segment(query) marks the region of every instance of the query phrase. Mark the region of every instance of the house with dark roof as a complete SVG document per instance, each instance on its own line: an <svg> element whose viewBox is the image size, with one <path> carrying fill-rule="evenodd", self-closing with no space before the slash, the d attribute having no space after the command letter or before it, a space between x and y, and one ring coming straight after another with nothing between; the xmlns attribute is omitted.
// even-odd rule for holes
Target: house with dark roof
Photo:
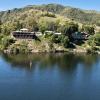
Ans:
<svg viewBox="0 0 100 100"><path fill-rule="evenodd" d="M24 28L22 29L19 30L21 31L16 31L12 32L11 36L12 35L15 39L34 39L35 37L35 32L29 32L28 29Z"/></svg>
<svg viewBox="0 0 100 100"><path fill-rule="evenodd" d="M83 32L74 32L76 33L72 33L72 38L76 40L87 40L89 35L87 33Z"/></svg>

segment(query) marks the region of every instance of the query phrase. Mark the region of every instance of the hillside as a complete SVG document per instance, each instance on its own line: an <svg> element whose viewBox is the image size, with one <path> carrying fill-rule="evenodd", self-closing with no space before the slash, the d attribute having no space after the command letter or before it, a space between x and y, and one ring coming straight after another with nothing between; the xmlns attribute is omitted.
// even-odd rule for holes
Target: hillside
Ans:
<svg viewBox="0 0 100 100"><path fill-rule="evenodd" d="M29 5L25 7L21 8L15 8L11 10L5 11L0 12L0 50L2 51L24 53L29 52L33 53L34 52L56 52L60 51L60 52L64 51L79 52L92 52L96 51L96 52L100 51L100 34L97 33L100 33L100 13L95 11L90 10L82 10L78 8L76 8L68 7L56 4L49 4L47 5ZM36 38L32 39L34 38L32 36L31 41L28 41L28 38L25 34L25 36L23 39L22 38L17 39L16 36L14 39L14 36L12 37L13 34L11 34L12 32L17 30L18 31L23 28L27 28L29 32L35 32ZM36 33L41 33L42 35L43 36L39 36L40 35ZM56 33L60 33L60 35L54 34ZM22 40L25 39L26 37L27 39L26 41ZM18 32L18 36L19 38L19 34ZM44 33L47 32L46 34Z"/></svg>
<svg viewBox="0 0 100 100"><path fill-rule="evenodd" d="M36 10L44 12L44 11L51 12L55 14L59 14L61 16L65 16L63 17L68 18L76 21L82 23L91 24L95 24L99 26L100 26L100 13L95 11L89 10L91 11L87 10L83 10L78 8L74 8L70 7L57 4L49 4L47 5L30 5L23 8L19 8L19 9L16 8L12 10L4 11L0 12L0 20L3 22L14 20L18 20L20 19L22 20L26 17L32 14L32 11L36 11Z"/></svg>

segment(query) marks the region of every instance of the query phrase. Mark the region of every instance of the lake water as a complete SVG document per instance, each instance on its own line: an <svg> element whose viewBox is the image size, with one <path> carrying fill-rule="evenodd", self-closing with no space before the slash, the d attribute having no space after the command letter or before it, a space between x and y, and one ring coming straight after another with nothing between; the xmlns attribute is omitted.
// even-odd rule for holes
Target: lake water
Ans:
<svg viewBox="0 0 100 100"><path fill-rule="evenodd" d="M100 100L100 55L83 55L75 54L77 55L71 54L43 54L23 55L9 55L0 54L0 100Z"/></svg>

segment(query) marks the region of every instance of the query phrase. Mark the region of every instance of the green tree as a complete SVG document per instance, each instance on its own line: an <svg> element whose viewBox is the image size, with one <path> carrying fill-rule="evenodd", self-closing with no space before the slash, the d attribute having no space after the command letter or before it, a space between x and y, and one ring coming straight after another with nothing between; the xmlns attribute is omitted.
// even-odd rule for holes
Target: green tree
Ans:
<svg viewBox="0 0 100 100"><path fill-rule="evenodd" d="M3 49L5 49L10 45L16 41L14 39L7 36L6 36L4 37L3 37L1 41L1 45L3 46Z"/></svg>
<svg viewBox="0 0 100 100"><path fill-rule="evenodd" d="M13 23L10 22L8 22L1 25L1 33L3 34L10 35L11 32L16 30L17 28L16 24L12 22Z"/></svg>
<svg viewBox="0 0 100 100"><path fill-rule="evenodd" d="M94 26L87 25L83 25L81 31L83 31L91 35L95 34L95 30Z"/></svg>
<svg viewBox="0 0 100 100"><path fill-rule="evenodd" d="M78 31L78 26L79 28L78 24L77 24L73 22L66 22L65 24L60 26L59 31L66 35L70 38L71 38L71 34Z"/></svg>
<svg viewBox="0 0 100 100"><path fill-rule="evenodd" d="M38 24L35 18L30 16L31 17L27 17L26 19L26 23L25 23L27 28L31 31L38 31L39 27L38 29Z"/></svg>

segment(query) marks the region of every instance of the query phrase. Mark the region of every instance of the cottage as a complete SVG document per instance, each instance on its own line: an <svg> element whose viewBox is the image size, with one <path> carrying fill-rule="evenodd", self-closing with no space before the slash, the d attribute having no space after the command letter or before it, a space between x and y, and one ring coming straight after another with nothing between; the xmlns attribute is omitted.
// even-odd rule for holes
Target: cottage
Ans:
<svg viewBox="0 0 100 100"><path fill-rule="evenodd" d="M72 34L72 38L76 40L87 40L89 35L87 33L83 32L76 32Z"/></svg>
<svg viewBox="0 0 100 100"><path fill-rule="evenodd" d="M57 33L53 31L45 31L45 35L47 34L51 34L60 35L63 33Z"/></svg>
<svg viewBox="0 0 100 100"><path fill-rule="evenodd" d="M26 28L19 30L21 31L16 31L12 32L12 36L16 39L34 39L35 37L35 33L33 32L28 32L28 29L24 29Z"/></svg>
<svg viewBox="0 0 100 100"><path fill-rule="evenodd" d="M24 28L19 30L22 32L28 32L30 31L26 28Z"/></svg>
<svg viewBox="0 0 100 100"><path fill-rule="evenodd" d="M36 32L36 34L34 35L38 36L42 36L43 35L42 32Z"/></svg>
<svg viewBox="0 0 100 100"><path fill-rule="evenodd" d="M44 32L45 36L47 34L54 34L54 32L52 31L46 31Z"/></svg>
<svg viewBox="0 0 100 100"><path fill-rule="evenodd" d="M53 33L56 35L61 35L63 33Z"/></svg>

